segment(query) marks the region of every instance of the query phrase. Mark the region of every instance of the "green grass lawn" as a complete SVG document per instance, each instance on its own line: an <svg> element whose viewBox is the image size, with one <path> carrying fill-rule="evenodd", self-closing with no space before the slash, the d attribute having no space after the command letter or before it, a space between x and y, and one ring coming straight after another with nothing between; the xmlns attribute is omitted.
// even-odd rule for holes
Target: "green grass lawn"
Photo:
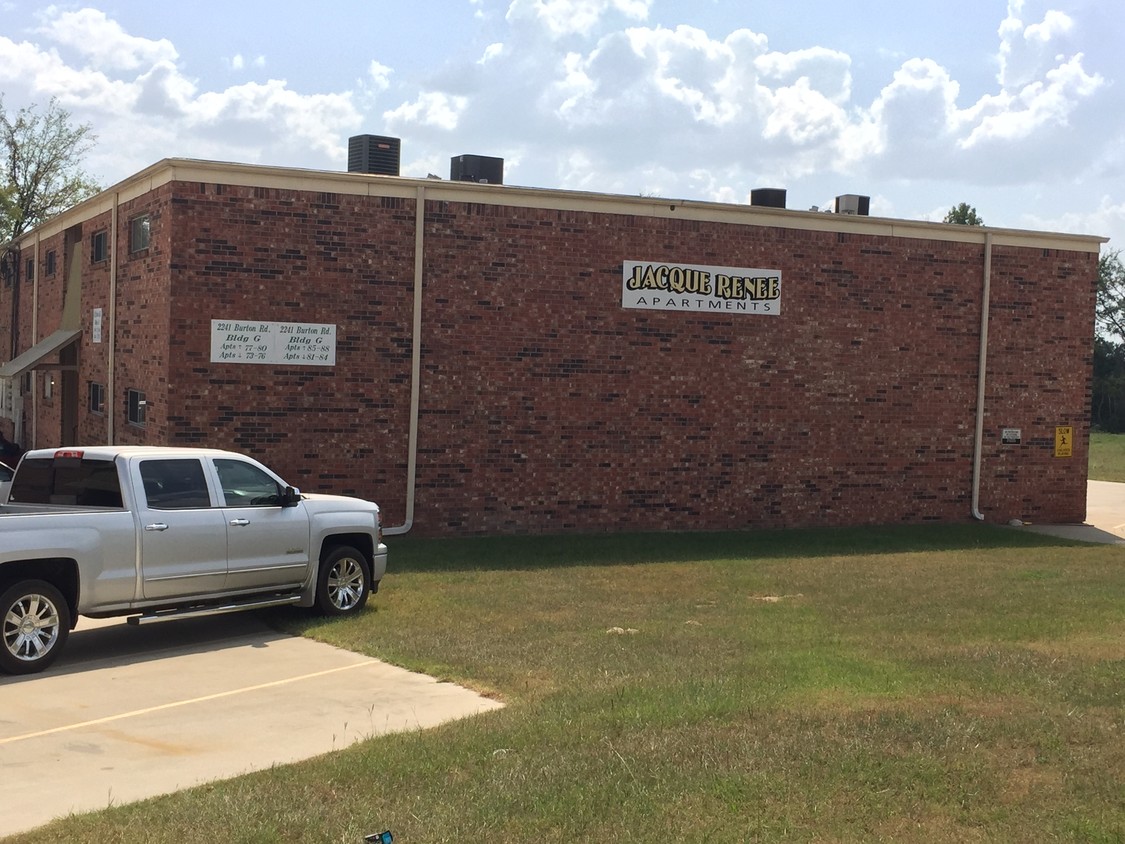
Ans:
<svg viewBox="0 0 1125 844"><path fill-rule="evenodd" d="M392 571L369 611L352 620L327 622L287 610L267 616L280 626L476 688L508 703L502 710L423 732L380 737L315 760L58 822L12 842L360 842L363 834L390 827L398 842L433 842L1054 841L1121 842L1125 834L1125 560L1117 547L1084 545L976 524L950 527L669 535L392 541Z"/></svg>
<svg viewBox="0 0 1125 844"><path fill-rule="evenodd" d="M1125 435L1120 434L1092 433L1090 437L1090 451L1088 475L1089 479L1106 481L1125 482Z"/></svg>

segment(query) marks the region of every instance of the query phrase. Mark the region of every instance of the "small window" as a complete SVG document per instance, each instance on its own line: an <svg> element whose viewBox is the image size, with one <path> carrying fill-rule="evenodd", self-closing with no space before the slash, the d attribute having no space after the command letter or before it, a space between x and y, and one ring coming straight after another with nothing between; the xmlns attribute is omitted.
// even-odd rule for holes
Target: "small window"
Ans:
<svg viewBox="0 0 1125 844"><path fill-rule="evenodd" d="M150 216L146 214L131 219L129 223L130 253L134 253L148 249L150 240Z"/></svg>
<svg viewBox="0 0 1125 844"><path fill-rule="evenodd" d="M147 504L151 509L190 509L207 508L211 506L210 496L201 462L197 459L154 459L141 461L139 469L145 492Z"/></svg>
<svg viewBox="0 0 1125 844"><path fill-rule="evenodd" d="M137 426L144 427L146 422L146 415L147 403L143 392L136 390L129 390L127 396L127 417L129 423Z"/></svg>
<svg viewBox="0 0 1125 844"><path fill-rule="evenodd" d="M47 251L46 262L46 273L49 277L55 275L57 268L56 266L57 254L55 250Z"/></svg>
<svg viewBox="0 0 1125 844"><path fill-rule="evenodd" d="M98 415L104 415L105 409L105 389L104 385L94 382L89 382L89 395L88 408L90 413Z"/></svg>
<svg viewBox="0 0 1125 844"><path fill-rule="evenodd" d="M273 478L258 468L243 461L228 459L216 459L214 463L223 491L225 505L229 507L262 506L280 506L282 488Z"/></svg>
<svg viewBox="0 0 1125 844"><path fill-rule="evenodd" d="M53 373L47 371L44 375L44 399L53 399L53 395L55 382Z"/></svg>
<svg viewBox="0 0 1125 844"><path fill-rule="evenodd" d="M97 263L102 262L108 259L108 236L105 230L94 233L91 237L91 259L92 263Z"/></svg>
<svg viewBox="0 0 1125 844"><path fill-rule="evenodd" d="M33 258L28 258L26 264L25 281L30 282L34 280L35 270L35 262Z"/></svg>

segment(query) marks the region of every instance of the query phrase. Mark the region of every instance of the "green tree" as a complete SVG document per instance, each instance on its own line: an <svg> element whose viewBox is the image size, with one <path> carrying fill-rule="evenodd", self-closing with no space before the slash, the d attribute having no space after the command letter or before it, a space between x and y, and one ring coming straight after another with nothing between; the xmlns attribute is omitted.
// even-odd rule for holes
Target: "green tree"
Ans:
<svg viewBox="0 0 1125 844"><path fill-rule="evenodd" d="M1122 262L1119 250L1108 252L1100 257L1098 264L1098 282L1095 329L1098 336L1118 344L1125 342L1125 266Z"/></svg>
<svg viewBox="0 0 1125 844"><path fill-rule="evenodd" d="M952 207L947 213L943 221L945 223L976 226L984 226L984 221L978 214L976 208L963 202L958 205Z"/></svg>
<svg viewBox="0 0 1125 844"><path fill-rule="evenodd" d="M1101 256L1098 263L1098 281L1095 314L1095 332L1091 423L1101 430L1117 433L1125 431L1125 268L1119 251L1111 251Z"/></svg>
<svg viewBox="0 0 1125 844"><path fill-rule="evenodd" d="M82 158L92 147L96 140L89 125L74 125L68 112L54 98L42 113L36 106L24 107L11 116L6 110L0 94L0 225L0 244L13 240L28 230L99 191L98 185L81 167Z"/></svg>

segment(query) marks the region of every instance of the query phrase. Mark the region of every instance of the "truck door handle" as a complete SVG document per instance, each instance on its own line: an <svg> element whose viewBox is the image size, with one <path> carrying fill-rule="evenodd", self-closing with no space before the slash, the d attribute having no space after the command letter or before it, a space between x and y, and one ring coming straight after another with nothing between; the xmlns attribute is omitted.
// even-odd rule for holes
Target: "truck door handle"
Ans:
<svg viewBox="0 0 1125 844"><path fill-rule="evenodd" d="M168 525L165 523L154 523L145 526L144 529L146 531L164 531L168 529Z"/></svg>
<svg viewBox="0 0 1125 844"><path fill-rule="evenodd" d="M246 526L250 524L249 519L239 518L233 519L228 523L232 526Z"/></svg>

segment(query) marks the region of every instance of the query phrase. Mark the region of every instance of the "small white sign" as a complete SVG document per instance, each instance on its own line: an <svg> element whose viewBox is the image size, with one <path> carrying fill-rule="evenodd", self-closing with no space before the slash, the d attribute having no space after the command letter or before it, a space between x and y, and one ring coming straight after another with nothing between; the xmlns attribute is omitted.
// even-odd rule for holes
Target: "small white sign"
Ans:
<svg viewBox="0 0 1125 844"><path fill-rule="evenodd" d="M1002 431L1002 444L1020 444L1022 431L1018 428L1004 428Z"/></svg>
<svg viewBox="0 0 1125 844"><path fill-rule="evenodd" d="M336 324L293 323L239 320L211 320L211 363L222 363L306 366L334 366L336 362Z"/></svg>
<svg viewBox="0 0 1125 844"><path fill-rule="evenodd" d="M103 308L95 308L92 312L92 343L98 344L102 343L103 317Z"/></svg>

